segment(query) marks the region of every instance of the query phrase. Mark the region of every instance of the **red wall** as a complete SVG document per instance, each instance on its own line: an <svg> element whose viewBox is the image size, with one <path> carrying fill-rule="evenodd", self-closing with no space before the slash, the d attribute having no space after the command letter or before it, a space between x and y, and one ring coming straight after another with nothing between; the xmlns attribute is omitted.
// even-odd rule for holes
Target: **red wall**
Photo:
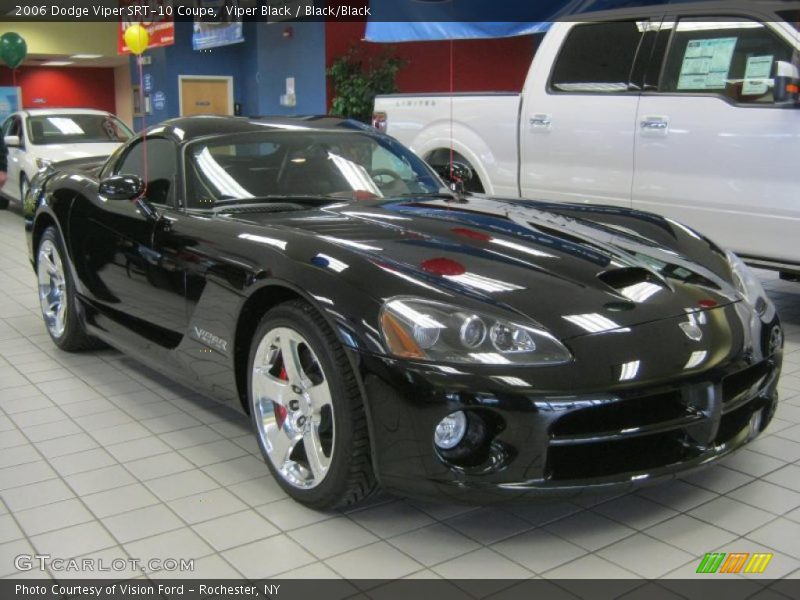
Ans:
<svg viewBox="0 0 800 600"><path fill-rule="evenodd" d="M521 91L539 38L532 36L520 36L511 38L453 41L453 91ZM326 25L326 67L345 52L354 42L366 48L369 53L378 53L387 46L392 47L395 55L406 60L406 66L399 72L397 82L401 93L450 92L450 41L422 42L407 42L391 44L379 44L359 41L364 37L365 22L338 22L328 21Z"/></svg>
<svg viewBox="0 0 800 600"><path fill-rule="evenodd" d="M23 108L90 108L115 112L115 94L114 71L110 68L36 67L22 66L17 71L17 83L22 89ZM13 86L11 70L3 66L0 70L0 85Z"/></svg>

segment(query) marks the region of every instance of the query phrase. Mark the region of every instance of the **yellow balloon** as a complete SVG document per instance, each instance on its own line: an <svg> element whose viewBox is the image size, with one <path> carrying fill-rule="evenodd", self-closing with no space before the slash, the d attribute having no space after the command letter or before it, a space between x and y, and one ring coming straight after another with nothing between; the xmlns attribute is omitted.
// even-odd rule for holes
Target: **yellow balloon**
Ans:
<svg viewBox="0 0 800 600"><path fill-rule="evenodd" d="M124 40L126 45L134 55L140 55L146 50L149 44L149 34L146 28L139 24L133 24L126 29L124 33Z"/></svg>

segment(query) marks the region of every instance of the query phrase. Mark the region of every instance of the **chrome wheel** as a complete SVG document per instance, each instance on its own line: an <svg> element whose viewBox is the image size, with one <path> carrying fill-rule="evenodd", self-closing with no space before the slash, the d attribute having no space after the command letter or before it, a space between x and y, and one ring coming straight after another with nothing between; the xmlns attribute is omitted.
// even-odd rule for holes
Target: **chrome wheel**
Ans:
<svg viewBox="0 0 800 600"><path fill-rule="evenodd" d="M55 338L59 338L63 335L66 326L67 304L67 299L65 275L63 263L56 245L50 239L45 239L40 245L38 253L37 270L40 304L45 323L51 335Z"/></svg>
<svg viewBox="0 0 800 600"><path fill-rule="evenodd" d="M30 187L27 179L24 175L20 184L20 202L24 204L29 188Z"/></svg>
<svg viewBox="0 0 800 600"><path fill-rule="evenodd" d="M267 332L257 346L252 367L251 401L257 430L263 447L272 464L284 481L297 488L308 489L314 488L324 480L330 468L335 442L333 403L329 383L318 358L305 338L294 329L279 327Z"/></svg>

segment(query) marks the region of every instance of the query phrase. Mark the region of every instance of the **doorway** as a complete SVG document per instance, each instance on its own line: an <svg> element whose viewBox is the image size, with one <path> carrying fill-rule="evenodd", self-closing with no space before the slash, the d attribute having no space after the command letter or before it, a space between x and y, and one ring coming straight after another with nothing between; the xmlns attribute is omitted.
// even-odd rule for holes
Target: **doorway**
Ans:
<svg viewBox="0 0 800 600"><path fill-rule="evenodd" d="M233 88L233 76L193 76L179 75L179 90L180 116L188 116L202 114L225 115L234 115Z"/></svg>

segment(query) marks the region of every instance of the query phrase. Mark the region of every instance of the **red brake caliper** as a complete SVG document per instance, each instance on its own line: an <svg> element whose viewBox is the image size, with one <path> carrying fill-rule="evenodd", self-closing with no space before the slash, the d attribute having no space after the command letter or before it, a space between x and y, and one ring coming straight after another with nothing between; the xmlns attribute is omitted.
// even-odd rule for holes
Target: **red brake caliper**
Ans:
<svg viewBox="0 0 800 600"><path fill-rule="evenodd" d="M277 425L279 429L281 429L286 419L287 415L287 411L285 407L275 402L273 402L275 416ZM279 375L279 379L286 381L288 381L288 376L285 367L286 366L282 366Z"/></svg>

